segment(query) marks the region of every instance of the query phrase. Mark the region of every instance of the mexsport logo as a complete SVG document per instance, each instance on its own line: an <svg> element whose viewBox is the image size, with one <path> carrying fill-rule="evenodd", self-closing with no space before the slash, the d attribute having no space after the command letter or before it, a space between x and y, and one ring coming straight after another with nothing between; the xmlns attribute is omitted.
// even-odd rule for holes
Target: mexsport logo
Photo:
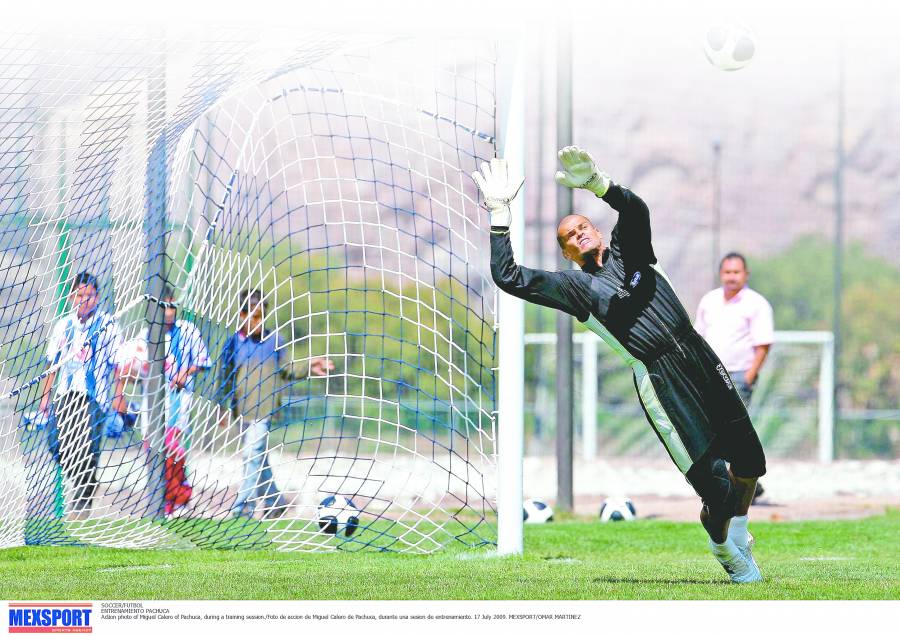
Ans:
<svg viewBox="0 0 900 636"><path fill-rule="evenodd" d="M93 609L91 603L11 603L9 605L9 633L92 633L91 617Z"/></svg>

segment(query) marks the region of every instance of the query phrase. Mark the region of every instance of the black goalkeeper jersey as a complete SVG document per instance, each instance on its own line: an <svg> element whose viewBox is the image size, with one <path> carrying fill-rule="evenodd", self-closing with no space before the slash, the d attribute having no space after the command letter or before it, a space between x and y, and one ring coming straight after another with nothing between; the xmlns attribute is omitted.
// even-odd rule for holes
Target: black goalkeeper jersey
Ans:
<svg viewBox="0 0 900 636"><path fill-rule="evenodd" d="M689 471L717 443L718 452L746 475L761 475L765 470L765 459L747 412L726 371L714 352L693 328L688 315L662 270L658 268L652 246L648 208L642 200L623 186L611 185L603 199L619 212L619 219L611 234L609 249L604 253L600 268L593 262L580 271L549 272L516 265L507 230L493 227L491 239L491 268L494 281L504 291L528 301L568 312L598 334L632 367L636 390L648 420L679 469L687 475L700 494L711 501L716 497L715 479L697 478L698 471Z"/></svg>
<svg viewBox="0 0 900 636"><path fill-rule="evenodd" d="M581 271L573 270L552 272L527 268L515 263L508 234L494 227L491 237L491 268L493 279L501 290L530 302L565 311L584 323L593 315L629 353L639 360L648 362L667 350L679 347L680 339L694 330L689 317L662 270L655 266L657 262L652 246L649 211L642 199L624 187L612 184L602 199L619 212L619 219L611 234L609 247L603 254L603 267L590 263Z"/></svg>

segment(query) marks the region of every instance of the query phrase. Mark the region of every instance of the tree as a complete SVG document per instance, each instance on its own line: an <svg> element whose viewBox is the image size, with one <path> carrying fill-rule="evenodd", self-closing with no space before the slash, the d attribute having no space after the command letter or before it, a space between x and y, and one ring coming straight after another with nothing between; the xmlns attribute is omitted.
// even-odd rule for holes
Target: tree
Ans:
<svg viewBox="0 0 900 636"><path fill-rule="evenodd" d="M841 386L847 405L862 408L896 409L900 389L900 301L900 271L884 259L870 255L862 244L851 244L846 251L842 309L842 345L840 365ZM833 246L821 237L808 236L800 239L784 252L773 257L749 259L752 286L768 298L774 309L776 328L783 330L830 329L833 310Z"/></svg>

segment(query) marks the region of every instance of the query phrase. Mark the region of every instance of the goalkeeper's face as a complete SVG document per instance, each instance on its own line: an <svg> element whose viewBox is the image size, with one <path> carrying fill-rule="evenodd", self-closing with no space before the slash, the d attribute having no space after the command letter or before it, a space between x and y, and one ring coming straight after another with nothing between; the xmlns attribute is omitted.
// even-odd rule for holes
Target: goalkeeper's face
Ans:
<svg viewBox="0 0 900 636"><path fill-rule="evenodd" d="M557 239L565 258L574 262L581 267L590 259L596 259L603 252L603 237L600 231L586 217L579 215L569 215L562 219L558 227Z"/></svg>

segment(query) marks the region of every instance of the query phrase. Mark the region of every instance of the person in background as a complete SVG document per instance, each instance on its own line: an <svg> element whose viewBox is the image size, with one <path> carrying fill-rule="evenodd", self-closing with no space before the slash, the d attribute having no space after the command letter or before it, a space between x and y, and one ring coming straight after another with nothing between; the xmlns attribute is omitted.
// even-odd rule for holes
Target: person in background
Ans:
<svg viewBox="0 0 900 636"><path fill-rule="evenodd" d="M722 286L707 293L700 301L696 315L695 328L707 341L723 363L742 399L749 409L753 390L774 339L773 312L771 306L763 296L747 286L750 273L743 255L731 251L721 260L719 273ZM757 482L754 500L764 493L763 487Z"/></svg>
<svg viewBox="0 0 900 636"><path fill-rule="evenodd" d="M194 388L194 377L198 372L208 369L211 365L209 353L198 328L188 320L178 318L174 292L171 288L165 286L161 299L164 304L164 315L165 353L164 370L166 381L166 408L164 445L166 450L164 512L168 516L188 503L193 492L187 475L186 463L191 427L190 419ZM120 356L119 364L120 376L127 367L127 360ZM145 328L138 337L146 343L148 334Z"/></svg>
<svg viewBox="0 0 900 636"><path fill-rule="evenodd" d="M242 440L244 467L241 486L231 512L234 517L252 517L257 500L264 502L263 519L273 519L284 516L289 504L276 485L268 458L267 444L271 418L280 406L278 394L282 381L300 379L309 375L326 375L335 365L327 358L313 358L302 370L285 358L285 347L278 334L264 330L267 303L259 290L243 290L239 296L239 329L226 341L222 355L222 402L230 407L233 417L241 419L243 430Z"/></svg>
<svg viewBox="0 0 900 636"><path fill-rule="evenodd" d="M74 277L70 295L73 311L57 320L52 327L46 350L46 359L49 365L59 367L46 377L38 410L46 420L49 446L55 460L59 462L65 475L75 483L70 510L75 521L89 518L97 485L97 471L104 430L121 430L127 405L123 395L124 379L117 379L112 397L110 391L117 355L122 339L120 329L114 317L98 308L99 283L93 275L85 271Z"/></svg>

